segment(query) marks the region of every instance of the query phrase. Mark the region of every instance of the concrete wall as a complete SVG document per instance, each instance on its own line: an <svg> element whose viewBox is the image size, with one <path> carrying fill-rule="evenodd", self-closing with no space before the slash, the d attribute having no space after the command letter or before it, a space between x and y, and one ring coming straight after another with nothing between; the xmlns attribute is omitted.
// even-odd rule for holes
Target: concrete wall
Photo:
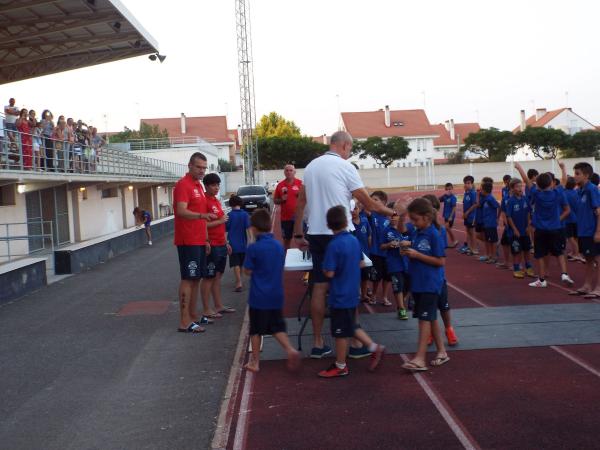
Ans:
<svg viewBox="0 0 600 450"><path fill-rule="evenodd" d="M9 263L0 274L0 303L10 301L43 287L47 284L46 267L46 263L45 259L37 258L30 258L24 263ZM15 265L14 270L11 266Z"/></svg>
<svg viewBox="0 0 600 450"><path fill-rule="evenodd" d="M23 223L27 221L26 212L26 203L24 194L15 193L15 206L0 206L0 224L13 223ZM28 253L28 240L10 241L10 253L13 255L18 254L23 255ZM28 234L26 225L10 225L8 229L9 236L25 236ZM0 241L0 263L9 260L6 256L9 251L9 243ZM4 238L7 234L7 227L4 225L0 225L0 238Z"/></svg>
<svg viewBox="0 0 600 450"><path fill-rule="evenodd" d="M119 196L110 198L102 198L102 191L94 186L87 187L87 200L83 200L83 195L78 191L79 215L81 240L86 240L121 230L123 227L123 217L121 199L121 192L117 190Z"/></svg>

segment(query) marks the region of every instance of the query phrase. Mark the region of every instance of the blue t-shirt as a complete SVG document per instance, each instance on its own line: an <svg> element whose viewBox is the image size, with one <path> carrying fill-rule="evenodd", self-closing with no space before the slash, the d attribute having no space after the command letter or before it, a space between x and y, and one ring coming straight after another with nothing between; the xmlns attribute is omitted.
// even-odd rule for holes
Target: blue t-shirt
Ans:
<svg viewBox="0 0 600 450"><path fill-rule="evenodd" d="M531 198L533 205L532 223L536 229L549 231L556 230L560 230L562 227L560 220L560 216L564 207L568 204L565 197L560 191L553 189L541 190L537 189L532 192Z"/></svg>
<svg viewBox="0 0 600 450"><path fill-rule="evenodd" d="M529 220L530 210L529 204L525 196L518 197L513 195L508 200L505 212L507 217L512 219L516 228L521 236L525 236ZM508 235L512 237L514 234L512 227L507 227Z"/></svg>
<svg viewBox="0 0 600 450"><path fill-rule="evenodd" d="M406 257L400 254L400 248L391 248L387 250L386 260L388 273L393 273L404 272L407 270ZM404 232L402 232L390 226L386 229L385 236L385 242L387 243L395 241L410 241L411 239L408 229Z"/></svg>
<svg viewBox="0 0 600 450"><path fill-rule="evenodd" d="M439 199L443 204L443 210L442 215L445 220L453 220L455 217L455 213L453 213L453 208L455 208L457 203L457 197L453 194L445 194Z"/></svg>
<svg viewBox="0 0 600 450"><path fill-rule="evenodd" d="M371 239L371 245L370 254L380 256L386 256L386 251L381 249L381 244L385 243L384 237L386 228L389 226L390 222L389 218L383 215L375 212L371 214L371 228L372 232Z"/></svg>
<svg viewBox="0 0 600 450"><path fill-rule="evenodd" d="M444 277L444 272L442 267L432 266L414 258L411 258L408 270L410 276L412 292L421 293L425 292L438 294L441 293ZM421 253L429 256L440 257L445 257L445 250L442 245L440 234L433 224L422 230L416 230L412 239L412 248Z"/></svg>
<svg viewBox="0 0 600 450"><path fill-rule="evenodd" d="M367 255L370 254L369 243L369 238L371 235L371 227L368 218L364 215L359 215L360 222L358 224L354 224L354 230L353 234L358 240L360 244L362 252Z"/></svg>
<svg viewBox="0 0 600 450"><path fill-rule="evenodd" d="M463 199L463 212L465 212L469 209L475 204L477 199L477 194L474 188L464 192ZM474 222L476 212L474 209L465 219L467 222L472 223Z"/></svg>
<svg viewBox="0 0 600 450"><path fill-rule="evenodd" d="M565 197L570 208L570 214L565 218L565 223L577 223L577 212L579 201L579 195L578 190L574 189L565 189L564 192Z"/></svg>
<svg viewBox="0 0 600 450"><path fill-rule="evenodd" d="M229 214L228 220L226 224L226 228L228 235L228 241L232 249L232 253L245 253L247 245L247 230L250 226L250 217L246 211L233 209Z"/></svg>
<svg viewBox="0 0 600 450"><path fill-rule="evenodd" d="M334 308L353 308L357 306L359 302L360 272L360 263L362 259L362 254L358 240L348 232L345 231L335 235L327 246L322 267L324 271L334 271L335 273L329 284L328 304Z"/></svg>
<svg viewBox="0 0 600 450"><path fill-rule="evenodd" d="M533 194L538 191L537 185L534 182L530 187L526 187L525 191L525 195L527 199L530 204L530 206L533 206Z"/></svg>
<svg viewBox="0 0 600 450"><path fill-rule="evenodd" d="M481 192L479 192L476 198L478 201L477 200L478 205L475 209L475 223L483 225L483 203L486 197L486 195Z"/></svg>
<svg viewBox="0 0 600 450"><path fill-rule="evenodd" d="M144 224L150 225L149 224L151 223L152 217L150 213L144 210L143 210L141 214Z"/></svg>
<svg viewBox="0 0 600 450"><path fill-rule="evenodd" d="M484 228L497 228L497 223L499 203L492 194L486 195L482 194L481 201L483 213L482 214Z"/></svg>
<svg viewBox="0 0 600 450"><path fill-rule="evenodd" d="M593 237L596 231L597 222L597 218L595 214L596 209L600 207L600 194L597 187L593 183L589 182L579 189L579 201L576 214L577 220L577 229L578 237Z"/></svg>
<svg viewBox="0 0 600 450"><path fill-rule="evenodd" d="M250 291L248 301L250 307L257 309L282 309L284 300L283 279L283 271L285 259L285 252L283 247L274 237L272 233L266 233L257 236L257 241L249 246L248 245L244 262L244 268L252 270Z"/></svg>

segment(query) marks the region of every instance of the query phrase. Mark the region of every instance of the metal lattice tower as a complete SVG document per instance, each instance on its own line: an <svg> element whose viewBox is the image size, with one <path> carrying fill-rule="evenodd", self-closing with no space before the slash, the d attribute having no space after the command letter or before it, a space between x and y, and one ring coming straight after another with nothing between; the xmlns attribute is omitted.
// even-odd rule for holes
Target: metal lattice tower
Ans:
<svg viewBox="0 0 600 450"><path fill-rule="evenodd" d="M252 49L250 15L249 0L235 0L236 6L236 23L240 96L241 118L241 133L239 137L242 147L245 180L245 184L257 184L255 173L258 167L258 153L256 133L256 119L254 93L254 79L252 65Z"/></svg>

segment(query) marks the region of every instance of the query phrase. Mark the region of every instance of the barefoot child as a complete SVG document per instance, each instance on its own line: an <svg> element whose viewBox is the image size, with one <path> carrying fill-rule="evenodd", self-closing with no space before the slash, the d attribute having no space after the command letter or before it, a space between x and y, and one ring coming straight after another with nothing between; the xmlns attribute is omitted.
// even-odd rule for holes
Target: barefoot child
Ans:
<svg viewBox="0 0 600 450"><path fill-rule="evenodd" d="M403 364L403 368L410 371L423 371L427 370L425 359L427 351L429 335L433 335L437 350L437 356L429 363L434 366L439 366L449 361L437 322L437 305L443 285L443 273L442 269L445 263L445 253L438 229L434 224L435 212L430 202L422 197L412 201L408 207L409 216L416 229L411 245L402 248L402 252L410 258L409 271L411 278L411 290L415 303L413 317L419 318L419 328L418 349L413 359Z"/></svg>
<svg viewBox="0 0 600 450"><path fill-rule="evenodd" d="M233 269L235 277L235 292L242 292L241 267L243 264L249 237L250 218L247 212L241 209L243 205L243 199L233 194L230 198L229 203L231 210L226 226L227 236L228 242L231 248L231 253L229 256L229 266Z"/></svg>
<svg viewBox="0 0 600 450"><path fill-rule="evenodd" d="M258 209L252 215L250 219L252 233L257 240L247 248L244 264L244 273L252 278L248 300L249 306L250 330L250 338L252 346L252 351L249 362L243 368L253 372L259 372L261 336L272 335L281 345L286 352L288 357L287 366L290 370L298 370L300 363L300 353L291 346L286 331L286 325L282 312L284 298L283 281L283 270L285 258L285 252L283 246L276 240L271 232L271 217L265 209Z"/></svg>
<svg viewBox="0 0 600 450"><path fill-rule="evenodd" d="M385 348L375 343L360 326L356 319L359 300L360 268L364 265L362 253L358 240L347 231L348 223L346 216L346 209L342 206L336 206L329 209L326 216L328 228L332 230L334 235L327 247L322 267L325 275L330 281L328 301L330 312L331 333L335 340L336 354L336 361L328 368L318 373L318 377L329 378L346 376L349 372L346 362L349 338L354 338L361 342L371 353L368 369L373 372L382 360Z"/></svg>

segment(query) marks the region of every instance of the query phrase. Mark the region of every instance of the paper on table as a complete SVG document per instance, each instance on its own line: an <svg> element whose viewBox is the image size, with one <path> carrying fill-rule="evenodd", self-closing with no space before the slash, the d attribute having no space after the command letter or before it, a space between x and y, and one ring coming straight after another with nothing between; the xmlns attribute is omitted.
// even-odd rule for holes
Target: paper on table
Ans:
<svg viewBox="0 0 600 450"><path fill-rule="evenodd" d="M287 271L307 271L312 270L313 266L312 263L312 259L304 259L302 250L297 249L289 249L287 252L285 261L284 270ZM372 267L372 261L363 253L363 257L366 267Z"/></svg>

